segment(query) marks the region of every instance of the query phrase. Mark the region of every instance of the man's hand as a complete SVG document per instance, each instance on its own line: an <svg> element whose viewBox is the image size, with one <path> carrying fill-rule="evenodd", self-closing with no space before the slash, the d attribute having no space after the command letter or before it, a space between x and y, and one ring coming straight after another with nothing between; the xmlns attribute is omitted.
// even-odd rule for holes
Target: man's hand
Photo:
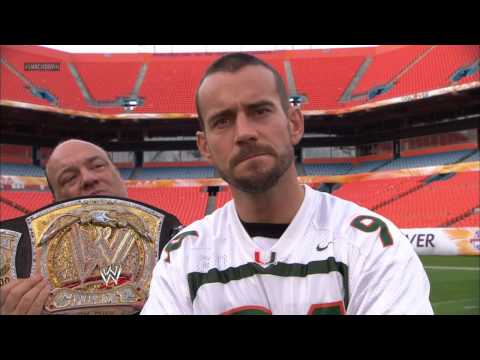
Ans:
<svg viewBox="0 0 480 360"><path fill-rule="evenodd" d="M39 273L29 278L13 280L6 285L0 288L0 315L30 315L41 314L51 288L47 281Z"/></svg>
<svg viewBox="0 0 480 360"><path fill-rule="evenodd" d="M145 304L145 301L139 301L137 302L132 304L131 306L137 310L138 310L138 314L140 313L143 308Z"/></svg>

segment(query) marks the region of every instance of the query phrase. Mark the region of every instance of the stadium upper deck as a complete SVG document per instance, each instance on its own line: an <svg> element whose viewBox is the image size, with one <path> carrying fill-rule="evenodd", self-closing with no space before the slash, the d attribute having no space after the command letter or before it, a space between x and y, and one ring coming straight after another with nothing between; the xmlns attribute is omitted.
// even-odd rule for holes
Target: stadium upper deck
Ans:
<svg viewBox="0 0 480 360"><path fill-rule="evenodd" d="M134 113L166 113L195 114L194 93L203 72L221 54L73 54L36 46L1 45L1 99L103 114L119 114L124 112L127 102L132 99L139 102ZM270 63L283 77L291 95L304 96L303 110L307 111L339 109L361 104L472 82L480 80L479 64L480 60L480 47L476 45L409 45L405 46L381 46L374 48L335 49L327 50L294 50L257 53L258 57ZM50 68L37 66L37 64L50 64Z"/></svg>

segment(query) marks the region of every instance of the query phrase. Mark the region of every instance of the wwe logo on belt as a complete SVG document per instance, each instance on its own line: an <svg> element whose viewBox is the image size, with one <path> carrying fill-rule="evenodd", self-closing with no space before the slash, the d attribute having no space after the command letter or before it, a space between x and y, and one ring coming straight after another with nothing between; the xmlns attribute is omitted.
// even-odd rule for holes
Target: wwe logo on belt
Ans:
<svg viewBox="0 0 480 360"><path fill-rule="evenodd" d="M117 268L121 270L120 266L113 264L120 264L125 260L134 244L135 240L132 231L127 228L113 230L110 228L95 228L94 233L94 237L92 240L89 236L93 234L81 228L78 224L74 224L71 228L73 236L70 237L74 249L73 256L80 279L81 283L84 283L97 267L101 269L101 274L104 281L108 284L112 275L116 275L115 285L121 273L116 274L113 270Z"/></svg>
<svg viewBox="0 0 480 360"><path fill-rule="evenodd" d="M111 279L113 281L116 286L118 284L118 280L120 276L121 272L121 267L118 265L109 265L109 266L102 269L100 271L102 278L106 285L107 287L109 284Z"/></svg>

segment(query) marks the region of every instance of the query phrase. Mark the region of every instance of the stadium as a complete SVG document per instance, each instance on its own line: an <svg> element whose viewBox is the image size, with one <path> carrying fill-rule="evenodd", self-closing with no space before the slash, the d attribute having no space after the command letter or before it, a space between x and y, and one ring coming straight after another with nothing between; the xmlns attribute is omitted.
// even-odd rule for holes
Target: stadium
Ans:
<svg viewBox="0 0 480 360"><path fill-rule="evenodd" d="M288 88L291 103L300 108L305 117L305 134L295 150L299 180L317 189L357 203L391 219L408 238L423 262L431 283L431 303L436 314L480 314L480 45L382 45L380 46L331 49L288 49L251 52L278 70ZM223 54L214 52L192 53L71 53L33 45L0 45L0 166L0 221L25 215L54 202L44 175L44 167L53 148L62 140L77 138L93 142L107 150L127 184L130 198L173 212L185 226L209 214L232 198L229 188L214 168L200 157L194 135L199 128L195 106L195 91L206 68Z"/></svg>

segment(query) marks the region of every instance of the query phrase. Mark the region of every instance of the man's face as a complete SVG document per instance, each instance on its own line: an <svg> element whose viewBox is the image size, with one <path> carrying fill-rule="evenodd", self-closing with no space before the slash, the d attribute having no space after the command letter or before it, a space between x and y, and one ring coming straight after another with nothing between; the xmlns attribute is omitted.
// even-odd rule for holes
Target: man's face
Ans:
<svg viewBox="0 0 480 360"><path fill-rule="evenodd" d="M224 72L214 73L206 78L199 89L199 100L205 131L197 133L197 143L202 155L216 167L223 179L236 188L246 193L258 193L266 191L275 185L283 174L293 165L294 156L293 145L297 143L303 134L303 118L300 111L292 108L288 110L288 116L282 109L273 74L262 66L255 65L245 67L234 73Z"/></svg>
<svg viewBox="0 0 480 360"><path fill-rule="evenodd" d="M73 140L62 144L55 150L50 159L47 166L47 170L50 183L53 190L55 199L59 201L81 196L100 195L127 197L127 190L116 168L108 158L105 152L92 144L81 141Z"/></svg>

